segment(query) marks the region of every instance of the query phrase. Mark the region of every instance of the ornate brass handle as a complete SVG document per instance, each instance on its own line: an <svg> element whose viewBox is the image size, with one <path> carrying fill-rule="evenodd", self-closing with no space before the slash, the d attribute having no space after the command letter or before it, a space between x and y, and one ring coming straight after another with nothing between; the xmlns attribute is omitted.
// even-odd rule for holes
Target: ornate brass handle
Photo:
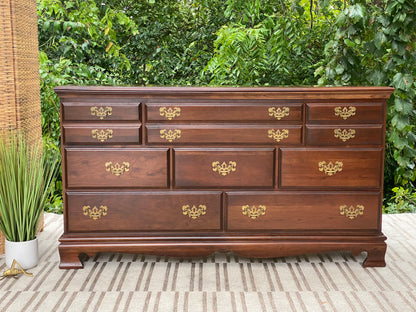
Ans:
<svg viewBox="0 0 416 312"><path fill-rule="evenodd" d="M355 138L355 133L357 132L353 129L342 129L344 130L338 129L334 129L334 137L337 138L338 138L344 142L345 142L350 139Z"/></svg>
<svg viewBox="0 0 416 312"><path fill-rule="evenodd" d="M94 129L91 132L92 138L94 138L101 142L103 142L113 137L113 130L109 129L104 130Z"/></svg>
<svg viewBox="0 0 416 312"><path fill-rule="evenodd" d="M329 162L328 164L324 161L322 161L318 163L319 171L323 172L328 175L331 176L337 173L337 172L341 172L343 167L343 163L340 161L336 161L334 165L332 162Z"/></svg>
<svg viewBox="0 0 416 312"><path fill-rule="evenodd" d="M91 115L93 116L100 117L98 118L102 120L106 117L112 115L112 107L99 107L93 106L95 107L91 107Z"/></svg>
<svg viewBox="0 0 416 312"><path fill-rule="evenodd" d="M345 120L352 116L354 116L356 112L356 107L350 106L348 107L335 107L334 109L335 113L334 111L335 116L338 116L344 119Z"/></svg>
<svg viewBox="0 0 416 312"><path fill-rule="evenodd" d="M159 109L160 115L160 116L165 117L169 120L171 120L175 117L179 117L180 116L181 108L177 107L162 107Z"/></svg>
<svg viewBox="0 0 416 312"><path fill-rule="evenodd" d="M245 215L254 220L262 215L265 215L266 210L266 206L263 205L255 206L254 205L250 207L250 205L244 205L246 206L242 206L242 214Z"/></svg>
<svg viewBox="0 0 416 312"><path fill-rule="evenodd" d="M98 209L95 205L92 209L89 205L87 206L83 206L83 214L86 216L88 216L94 220L98 220L99 219L103 216L106 216L107 214L108 209L107 206L101 205Z"/></svg>
<svg viewBox="0 0 416 312"><path fill-rule="evenodd" d="M344 215L350 219L353 219L359 216L359 215L363 215L365 206L361 205L356 205L356 207L355 208L352 204L351 206L347 208L347 205L343 205L339 207L340 209L340 214L343 215Z"/></svg>
<svg viewBox="0 0 416 312"><path fill-rule="evenodd" d="M175 140L180 138L181 136L181 130L176 129L174 130L169 130L164 129L160 130L160 136L162 139L166 139L167 141L171 142Z"/></svg>
<svg viewBox="0 0 416 312"><path fill-rule="evenodd" d="M282 140L286 138L288 138L289 132L289 130L285 129L279 130L278 128L277 130L273 129L269 129L268 132L268 137L276 141L276 142L280 142Z"/></svg>
<svg viewBox="0 0 416 312"><path fill-rule="evenodd" d="M188 215L189 218L195 219L201 216L206 214L206 205L198 205L198 207L197 208L194 204L192 207L190 205L186 205L182 206L183 215Z"/></svg>
<svg viewBox="0 0 416 312"><path fill-rule="evenodd" d="M220 175L225 176L232 172L236 171L236 166L237 166L236 162L232 161L229 161L227 165L226 161L220 164L219 160L214 162L212 162L212 169L214 172L218 172Z"/></svg>
<svg viewBox="0 0 416 312"><path fill-rule="evenodd" d="M268 110L270 116L274 117L279 120L289 115L290 110L289 107L280 107L274 108L276 107L270 107Z"/></svg>
<svg viewBox="0 0 416 312"><path fill-rule="evenodd" d="M128 172L130 168L130 166L129 162L123 162L121 165L118 163L113 164L112 162L106 162L105 165L106 171L109 172L110 172L115 175L118 176L122 175L124 172Z"/></svg>

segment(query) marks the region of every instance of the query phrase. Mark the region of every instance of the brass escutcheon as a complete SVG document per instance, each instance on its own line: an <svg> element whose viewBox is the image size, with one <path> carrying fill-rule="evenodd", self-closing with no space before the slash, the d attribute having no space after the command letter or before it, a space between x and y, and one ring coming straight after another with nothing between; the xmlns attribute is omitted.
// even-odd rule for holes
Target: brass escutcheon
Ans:
<svg viewBox="0 0 416 312"><path fill-rule="evenodd" d="M345 142L350 139L355 138L355 133L357 132L353 129L342 129L344 130L338 129L334 129L334 137L337 138L338 138L344 142Z"/></svg>
<svg viewBox="0 0 416 312"><path fill-rule="evenodd" d="M101 142L103 142L113 137L113 130L109 129L104 130L94 129L91 132L92 138L94 138Z"/></svg>
<svg viewBox="0 0 416 312"><path fill-rule="evenodd" d="M166 139L169 142L171 142L175 140L180 138L181 136L181 130L177 129L173 130L169 130L164 129L160 130L160 136L162 139Z"/></svg>
<svg viewBox="0 0 416 312"><path fill-rule="evenodd" d="M115 175L118 176L122 175L124 172L128 172L130 168L130 166L129 162L123 162L121 165L118 163L113 164L112 162L106 162L105 165L106 171L109 172L110 172Z"/></svg>
<svg viewBox="0 0 416 312"><path fill-rule="evenodd" d="M266 210L266 206L262 205L259 205L258 207L254 205L250 207L250 205L244 205L246 206L242 206L242 214L245 215L254 220L262 215L265 215Z"/></svg>
<svg viewBox="0 0 416 312"><path fill-rule="evenodd" d="M88 216L94 220L98 220L99 219L103 216L106 216L107 214L107 210L108 210L107 206L101 205L98 209L95 205L92 209L89 205L87 206L83 206L83 214L86 216Z"/></svg>
<svg viewBox="0 0 416 312"><path fill-rule="evenodd" d="M94 116L99 117L101 120L108 116L112 115L112 107L99 107L99 108L95 106L96 107L91 107L91 115Z"/></svg>
<svg viewBox="0 0 416 312"><path fill-rule="evenodd" d="M334 165L332 162L329 162L328 164L324 161L322 161L318 163L319 171L323 172L328 175L331 176L337 173L337 172L341 172L343 167L343 163L340 161L336 161Z"/></svg>
<svg viewBox="0 0 416 312"><path fill-rule="evenodd" d="M290 110L289 107L285 107L279 108L281 107L274 108L276 107L271 107L268 109L269 115L269 116L274 117L279 120L289 115Z"/></svg>
<svg viewBox="0 0 416 312"><path fill-rule="evenodd" d="M269 129L268 132L268 137L273 139L277 142L279 142L284 139L287 138L288 138L289 132L289 130L285 129L279 130L278 128L277 130L273 129Z"/></svg>
<svg viewBox="0 0 416 312"><path fill-rule="evenodd" d="M179 117L180 116L181 108L177 107L162 107L159 109L160 115L160 116L165 117L169 120L171 120L175 117Z"/></svg>
<svg viewBox="0 0 416 312"><path fill-rule="evenodd" d="M186 205L182 206L183 215L188 215L189 218L195 219L201 216L206 214L206 205L198 205L198 207L197 208L194 204L192 207L190 205Z"/></svg>
<svg viewBox="0 0 416 312"><path fill-rule="evenodd" d="M354 116L356 112L356 107L350 106L348 107L335 107L334 109L335 113L335 116L338 116L344 119L345 120L352 116Z"/></svg>
<svg viewBox="0 0 416 312"><path fill-rule="evenodd" d="M355 208L352 204L351 206L347 208L347 205L343 205L341 206L340 207L340 214L343 215L344 215L350 219L353 219L359 216L359 215L363 215L365 206L361 205L356 205L356 207Z"/></svg>
<svg viewBox="0 0 416 312"><path fill-rule="evenodd" d="M214 172L218 172L220 175L225 176L232 172L236 171L236 162L232 161L229 161L228 164L225 162L224 161L221 165L219 161L214 161L216 162L212 162L212 169Z"/></svg>

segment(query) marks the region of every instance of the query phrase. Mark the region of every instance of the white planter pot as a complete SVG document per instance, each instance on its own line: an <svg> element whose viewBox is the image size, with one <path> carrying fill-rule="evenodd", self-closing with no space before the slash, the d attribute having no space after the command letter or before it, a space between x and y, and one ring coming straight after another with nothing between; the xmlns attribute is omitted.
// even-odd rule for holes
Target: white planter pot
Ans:
<svg viewBox="0 0 416 312"><path fill-rule="evenodd" d="M7 268L11 266L14 259L20 264L23 269L29 269L37 266L39 260L38 247L38 241L36 237L34 240L21 242L14 242L5 240L5 255Z"/></svg>

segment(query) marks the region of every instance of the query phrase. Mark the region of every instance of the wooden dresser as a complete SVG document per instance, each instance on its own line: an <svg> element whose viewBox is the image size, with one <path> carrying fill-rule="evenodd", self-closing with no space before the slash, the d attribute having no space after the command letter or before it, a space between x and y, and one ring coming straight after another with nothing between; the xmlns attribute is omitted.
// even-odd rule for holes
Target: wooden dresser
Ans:
<svg viewBox="0 0 416 312"><path fill-rule="evenodd" d="M83 268L82 255L92 256L98 252L141 253L183 257L202 256L217 252L232 252L249 257L275 257L334 251L368 252L364 266L385 266L386 238L381 231L386 101L394 89L385 87L280 88L113 87L57 87L56 91L61 101L64 202L64 232L60 240L59 250L61 259L60 268Z"/></svg>

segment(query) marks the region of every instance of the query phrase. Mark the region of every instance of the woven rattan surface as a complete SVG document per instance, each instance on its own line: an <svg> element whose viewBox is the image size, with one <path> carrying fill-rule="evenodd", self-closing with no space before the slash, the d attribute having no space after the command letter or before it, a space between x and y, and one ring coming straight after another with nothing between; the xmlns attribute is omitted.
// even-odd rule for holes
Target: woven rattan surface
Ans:
<svg viewBox="0 0 416 312"><path fill-rule="evenodd" d="M19 129L24 131L26 138L30 143L41 139L41 113L40 106L39 73L38 44L37 27L36 0L0 0L0 108L0 130L5 129ZM0 254L4 253L4 236L0 231Z"/></svg>

